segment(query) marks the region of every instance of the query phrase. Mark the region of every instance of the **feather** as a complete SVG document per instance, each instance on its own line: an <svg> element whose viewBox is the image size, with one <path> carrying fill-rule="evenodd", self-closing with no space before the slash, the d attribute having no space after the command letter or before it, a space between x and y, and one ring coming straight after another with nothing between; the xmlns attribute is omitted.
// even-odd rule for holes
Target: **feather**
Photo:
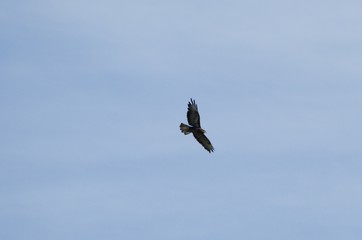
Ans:
<svg viewBox="0 0 362 240"><path fill-rule="evenodd" d="M205 136L203 132L199 131L194 131L193 134L196 140L210 153L214 151L214 149L211 143L207 137Z"/></svg>
<svg viewBox="0 0 362 240"><path fill-rule="evenodd" d="M190 133L191 133L190 128L188 125L182 123L181 122L180 127L181 132L185 134L186 135Z"/></svg>
<svg viewBox="0 0 362 240"><path fill-rule="evenodd" d="M194 100L192 99L190 99L190 103L189 101L188 106L187 117L188 121L189 125L190 125L197 128L201 128L200 121L200 116L198 110L198 108Z"/></svg>

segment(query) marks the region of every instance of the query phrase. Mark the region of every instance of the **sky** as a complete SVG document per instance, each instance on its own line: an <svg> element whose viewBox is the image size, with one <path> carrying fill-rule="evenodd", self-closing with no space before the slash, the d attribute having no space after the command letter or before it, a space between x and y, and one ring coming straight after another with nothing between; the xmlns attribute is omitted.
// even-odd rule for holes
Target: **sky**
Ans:
<svg viewBox="0 0 362 240"><path fill-rule="evenodd" d="M362 111L362 60L362 2L358 0L333 1L261 0L190 1L136 0L132 1L38 0L0 2L0 238L10 240L36 239L41 240L145 239L152 240L240 239L317 240L362 239ZM179 124L186 121L187 104L190 98L196 99L201 116L201 123L216 150L210 154L201 147L191 135L185 136L179 131Z"/></svg>

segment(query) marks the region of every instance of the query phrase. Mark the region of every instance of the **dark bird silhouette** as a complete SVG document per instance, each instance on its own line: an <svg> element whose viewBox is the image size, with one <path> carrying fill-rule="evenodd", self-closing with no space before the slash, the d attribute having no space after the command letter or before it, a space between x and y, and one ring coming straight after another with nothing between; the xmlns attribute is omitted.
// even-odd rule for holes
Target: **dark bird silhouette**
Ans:
<svg viewBox="0 0 362 240"><path fill-rule="evenodd" d="M209 140L209 139L203 134L207 132L205 130L201 128L200 121L200 116L198 111L198 107L193 99L190 99L190 101L188 104L187 118L189 126L183 123L180 124L180 131L186 135L190 133L194 134L193 135L200 144L210 153L214 151L214 148Z"/></svg>

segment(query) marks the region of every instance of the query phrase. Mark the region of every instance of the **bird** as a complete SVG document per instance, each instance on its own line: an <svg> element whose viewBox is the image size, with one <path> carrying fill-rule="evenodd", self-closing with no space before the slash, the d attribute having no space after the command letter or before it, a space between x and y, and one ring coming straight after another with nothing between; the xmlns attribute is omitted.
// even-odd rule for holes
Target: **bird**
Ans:
<svg viewBox="0 0 362 240"><path fill-rule="evenodd" d="M196 140L210 153L214 151L214 147L212 145L210 141L205 135L206 131L205 130L201 128L200 121L200 115L198 111L198 107L195 101L191 98L188 104L187 118L188 122L189 125L182 123L179 126L182 133L186 135L190 133L192 133Z"/></svg>

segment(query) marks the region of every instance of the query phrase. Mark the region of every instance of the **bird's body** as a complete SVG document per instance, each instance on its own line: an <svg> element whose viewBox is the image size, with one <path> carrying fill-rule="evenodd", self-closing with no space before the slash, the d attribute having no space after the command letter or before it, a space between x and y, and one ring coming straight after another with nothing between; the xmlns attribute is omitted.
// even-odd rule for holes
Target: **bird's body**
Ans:
<svg viewBox="0 0 362 240"><path fill-rule="evenodd" d="M210 141L209 140L204 134L206 132L205 130L201 128L200 121L200 116L198 110L198 108L194 100L190 99L190 101L188 105L187 117L189 125L187 125L183 123L180 124L180 131L186 135L190 133L192 133L196 140L210 153L214 151L214 149Z"/></svg>
<svg viewBox="0 0 362 240"><path fill-rule="evenodd" d="M181 123L180 126L180 130L186 135L190 133L205 133L206 131L201 128L190 126L189 126L185 124Z"/></svg>

